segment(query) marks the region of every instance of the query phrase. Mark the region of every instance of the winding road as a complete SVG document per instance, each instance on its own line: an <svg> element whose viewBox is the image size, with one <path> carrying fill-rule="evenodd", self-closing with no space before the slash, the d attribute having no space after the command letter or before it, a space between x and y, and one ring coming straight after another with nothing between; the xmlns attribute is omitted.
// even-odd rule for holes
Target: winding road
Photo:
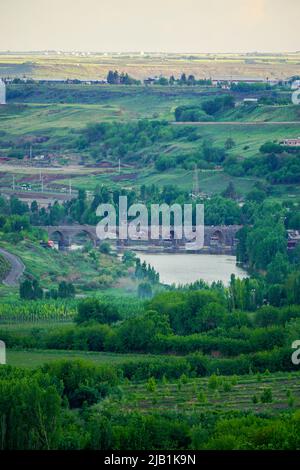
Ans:
<svg viewBox="0 0 300 470"><path fill-rule="evenodd" d="M25 267L22 261L18 257L11 253L1 248L0 249L0 253L9 263L11 267L9 272L2 282L7 286L13 287L18 285L19 278L20 278L24 271Z"/></svg>

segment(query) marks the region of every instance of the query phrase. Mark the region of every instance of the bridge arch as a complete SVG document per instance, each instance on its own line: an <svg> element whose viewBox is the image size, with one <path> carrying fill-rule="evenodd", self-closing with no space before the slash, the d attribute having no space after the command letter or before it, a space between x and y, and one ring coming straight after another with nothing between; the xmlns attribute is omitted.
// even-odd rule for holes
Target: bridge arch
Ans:
<svg viewBox="0 0 300 470"><path fill-rule="evenodd" d="M93 246L97 246L97 240L96 227L87 225L74 224L74 225L49 226L43 227L47 232L49 239L56 238L52 241L58 241L59 248L63 249L71 246L72 242L79 236L87 237L92 242Z"/></svg>
<svg viewBox="0 0 300 470"><path fill-rule="evenodd" d="M59 250L61 250L65 249L68 245L69 244L63 232L58 229L54 229L52 230L48 230L48 238L56 244L57 244Z"/></svg>
<svg viewBox="0 0 300 470"><path fill-rule="evenodd" d="M77 243L84 242L88 239L94 246L95 246L97 242L97 238L91 231L86 229L79 226L77 231L73 232L71 238L72 243L79 242Z"/></svg>

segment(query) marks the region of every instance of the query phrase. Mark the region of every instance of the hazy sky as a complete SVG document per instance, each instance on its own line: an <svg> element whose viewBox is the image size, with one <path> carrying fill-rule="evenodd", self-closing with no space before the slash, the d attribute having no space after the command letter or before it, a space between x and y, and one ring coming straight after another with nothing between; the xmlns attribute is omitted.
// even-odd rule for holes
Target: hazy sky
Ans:
<svg viewBox="0 0 300 470"><path fill-rule="evenodd" d="M0 0L0 50L42 50L46 49L94 51L158 51L189 52L290 51L300 50L299 26L300 18L300 0L295 0Z"/></svg>

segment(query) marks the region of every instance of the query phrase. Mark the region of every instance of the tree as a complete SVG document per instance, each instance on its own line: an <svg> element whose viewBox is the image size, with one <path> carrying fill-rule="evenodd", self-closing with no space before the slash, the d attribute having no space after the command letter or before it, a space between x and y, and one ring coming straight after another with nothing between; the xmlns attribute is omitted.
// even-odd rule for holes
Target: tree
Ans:
<svg viewBox="0 0 300 470"><path fill-rule="evenodd" d="M32 282L33 297L35 300L44 298L43 297L43 290L39 285L39 283L35 278Z"/></svg>
<svg viewBox="0 0 300 470"><path fill-rule="evenodd" d="M300 304L300 272L296 270L296 272L291 273L287 278L284 286L287 296L288 302L291 304Z"/></svg>
<svg viewBox="0 0 300 470"><path fill-rule="evenodd" d="M171 333L168 317L152 310L142 315L129 319L120 326L118 333L118 343L120 351L150 351L152 348L158 334L166 335Z"/></svg>
<svg viewBox="0 0 300 470"><path fill-rule="evenodd" d="M182 83L184 86L187 82L186 74L184 73L182 73L182 74L179 81L181 85Z"/></svg>
<svg viewBox="0 0 300 470"><path fill-rule="evenodd" d="M107 241L103 241L100 245L99 250L101 253L109 255L111 252L111 246L109 242Z"/></svg>
<svg viewBox="0 0 300 470"><path fill-rule="evenodd" d="M139 298L151 298L153 294L152 293L152 288L150 283L148 282L144 282L138 285L138 294Z"/></svg>
<svg viewBox="0 0 300 470"><path fill-rule="evenodd" d="M235 101L233 96L229 95L223 95L225 96L214 98L216 99L206 101L202 104L202 108L206 113L210 115L214 115L218 113L219 112L223 112L227 110L231 109L235 107Z"/></svg>
<svg viewBox="0 0 300 470"><path fill-rule="evenodd" d="M220 312L226 304L226 300L222 293L216 290L203 290L189 291L165 292L157 294L154 298L150 300L148 305L151 310L155 310L163 314L168 315L172 329L176 334L185 335L201 331L202 326L201 321L202 314L204 319L204 326L206 321L206 315L208 316L213 313L215 309ZM210 310L208 305L213 303L214 307Z"/></svg>
<svg viewBox="0 0 300 470"><path fill-rule="evenodd" d="M25 214L29 211L28 206L28 205L19 200L17 197L13 196L12 196L10 200L10 211L12 215L16 215L21 216Z"/></svg>
<svg viewBox="0 0 300 470"><path fill-rule="evenodd" d="M266 192L257 188L253 188L247 195L247 201L252 201L261 204L266 198Z"/></svg>
<svg viewBox="0 0 300 470"><path fill-rule="evenodd" d="M288 274L289 270L289 264L287 256L285 254L278 252L275 256L273 260L271 262L267 267L267 281L271 284L280 284L284 282Z"/></svg>
<svg viewBox="0 0 300 470"><path fill-rule="evenodd" d="M33 295L32 284L30 280L27 279L20 283L19 291L20 295L20 298L26 300L31 300L33 299Z"/></svg>
<svg viewBox="0 0 300 470"><path fill-rule="evenodd" d="M63 281L59 283L58 290L58 297L63 298L71 298L75 296L75 288L73 284L65 281Z"/></svg>
<svg viewBox="0 0 300 470"><path fill-rule="evenodd" d="M90 321L95 321L101 323L111 323L115 322L120 319L120 315L115 306L107 302L99 300L95 298L87 298L78 303L77 314L75 320L78 324Z"/></svg>
<svg viewBox="0 0 300 470"><path fill-rule="evenodd" d="M227 187L222 194L222 196L228 198L233 199L233 200L237 198L237 193L234 185L232 181L230 181Z"/></svg>
<svg viewBox="0 0 300 470"><path fill-rule="evenodd" d="M227 313L225 307L215 302L211 302L204 307L199 313L196 317L197 329L199 331L207 331L211 329L218 328L216 327L221 326Z"/></svg>
<svg viewBox="0 0 300 470"><path fill-rule="evenodd" d="M128 250L125 250L122 257L122 262L127 266L134 266L136 261L136 253L132 251Z"/></svg>
<svg viewBox="0 0 300 470"><path fill-rule="evenodd" d="M12 232L18 233L24 230L26 230L30 229L30 224L29 217L26 215L22 216L18 215L13 215L9 217L8 217L5 224L3 228L3 231L7 233Z"/></svg>
<svg viewBox="0 0 300 470"><path fill-rule="evenodd" d="M108 73L107 78L107 82L110 84L115 84L116 82L117 74L116 76L117 72L113 72L111 69Z"/></svg>
<svg viewBox="0 0 300 470"><path fill-rule="evenodd" d="M31 212L34 213L38 212L38 205L36 200L32 201L30 208Z"/></svg>
<svg viewBox="0 0 300 470"><path fill-rule="evenodd" d="M148 380L147 385L147 390L152 393L155 393L157 389L157 386L156 381L154 377L150 377Z"/></svg>
<svg viewBox="0 0 300 470"><path fill-rule="evenodd" d="M87 427L90 437L89 442L87 446L88 449L99 450L107 450L112 448L113 442L113 434L111 421L107 417L100 415L96 413L92 413L88 418Z"/></svg>
<svg viewBox="0 0 300 470"><path fill-rule="evenodd" d="M61 423L61 398L49 375L40 372L26 373L21 370L7 369L4 373L4 377L0 373L0 413L1 419L0 432L1 450L48 450L58 448L62 430Z"/></svg>
<svg viewBox="0 0 300 470"><path fill-rule="evenodd" d="M225 141L225 149L228 150L232 149L236 144L234 140L230 137Z"/></svg>
<svg viewBox="0 0 300 470"><path fill-rule="evenodd" d="M261 394L260 398L262 403L271 403L273 401L272 390L271 388L265 388Z"/></svg>
<svg viewBox="0 0 300 470"><path fill-rule="evenodd" d="M270 154L279 154L283 153L284 149L282 146L276 143L271 142L267 142L260 147L260 151L261 153Z"/></svg>
<svg viewBox="0 0 300 470"><path fill-rule="evenodd" d="M187 81L187 85L192 86L196 85L196 80L194 75L189 75Z"/></svg>
<svg viewBox="0 0 300 470"><path fill-rule="evenodd" d="M28 300L35 300L42 299L43 297L43 289L39 286L39 282L35 279L31 281L32 280L25 279L24 281L20 283L19 291L20 297L21 299Z"/></svg>

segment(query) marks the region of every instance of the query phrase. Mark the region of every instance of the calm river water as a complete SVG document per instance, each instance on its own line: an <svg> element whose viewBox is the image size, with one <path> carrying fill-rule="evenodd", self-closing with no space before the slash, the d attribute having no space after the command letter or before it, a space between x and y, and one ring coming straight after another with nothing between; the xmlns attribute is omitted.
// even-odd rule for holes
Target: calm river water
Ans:
<svg viewBox="0 0 300 470"><path fill-rule="evenodd" d="M210 283L214 281L222 281L224 285L228 285L232 273L241 278L247 277L247 272L236 265L236 260L235 256L225 255L188 254L179 254L153 253L136 252L137 256L143 261L150 264L160 275L160 282L167 284L183 284L192 283L200 279Z"/></svg>

